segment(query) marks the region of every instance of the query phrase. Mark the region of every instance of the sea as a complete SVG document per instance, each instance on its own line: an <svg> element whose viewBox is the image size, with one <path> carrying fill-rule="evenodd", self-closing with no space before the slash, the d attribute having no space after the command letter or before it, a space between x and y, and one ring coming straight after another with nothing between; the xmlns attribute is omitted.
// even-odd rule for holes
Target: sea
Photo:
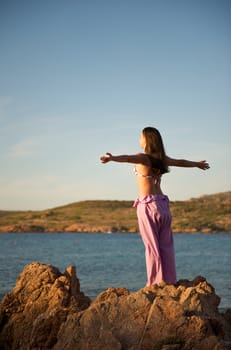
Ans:
<svg viewBox="0 0 231 350"><path fill-rule="evenodd" d="M51 264L55 266L63 273L66 267L72 265L76 266L81 290L93 300L100 293L110 287L124 287L133 292L145 286L146 282L145 256L143 243L139 234L121 233L54 233L50 234L44 233L0 233L0 300L10 290L14 287L18 276L26 265L36 261L47 264ZM207 281L214 286L216 293L221 299L219 307L223 311L231 307L231 234L220 233L216 234L188 234L180 233L174 235L177 272L177 279L192 279L199 275L205 277Z"/></svg>

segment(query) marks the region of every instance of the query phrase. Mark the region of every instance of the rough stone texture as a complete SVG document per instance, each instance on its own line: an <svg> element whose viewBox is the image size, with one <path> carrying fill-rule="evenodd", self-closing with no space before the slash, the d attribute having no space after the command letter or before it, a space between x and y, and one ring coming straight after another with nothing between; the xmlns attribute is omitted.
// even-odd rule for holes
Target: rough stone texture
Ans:
<svg viewBox="0 0 231 350"><path fill-rule="evenodd" d="M51 349L57 341L57 336L61 323L66 320L68 314L80 311L88 307L90 303L90 299L80 292L80 287L78 279L76 277L76 271L75 267L68 267L63 275L56 267L39 263L31 263L33 264L27 265L17 280L16 287L3 298L0 309L0 348L7 349Z"/></svg>
<svg viewBox="0 0 231 350"><path fill-rule="evenodd" d="M231 349L231 309L227 310L225 314L218 313L219 298L215 293L214 288L202 277L197 277L193 281L183 280L174 285L162 284L144 288L132 294L126 288L110 288L103 292L90 304L90 299L80 292L80 286L75 274L75 267L68 267L63 275L55 267L38 263L32 263L26 267L19 277L15 288L4 297L1 306L0 321L1 329L0 333L1 349L66 350L190 350L226 350Z"/></svg>

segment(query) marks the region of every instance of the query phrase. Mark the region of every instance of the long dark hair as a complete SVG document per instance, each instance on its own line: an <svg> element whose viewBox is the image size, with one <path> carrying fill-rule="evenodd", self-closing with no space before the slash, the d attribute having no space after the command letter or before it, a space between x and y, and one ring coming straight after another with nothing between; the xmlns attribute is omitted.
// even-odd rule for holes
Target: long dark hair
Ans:
<svg viewBox="0 0 231 350"><path fill-rule="evenodd" d="M160 133L156 128L152 127L145 127L142 132L145 138L146 142L145 148L144 150L147 155L149 155L150 160L153 171L162 174L169 172L168 165L167 167L166 160L166 155L162 138Z"/></svg>

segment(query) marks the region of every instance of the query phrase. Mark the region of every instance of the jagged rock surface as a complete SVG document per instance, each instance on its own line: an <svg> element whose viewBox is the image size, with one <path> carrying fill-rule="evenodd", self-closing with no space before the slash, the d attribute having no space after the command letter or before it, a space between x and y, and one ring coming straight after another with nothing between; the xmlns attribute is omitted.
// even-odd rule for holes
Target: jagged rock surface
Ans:
<svg viewBox="0 0 231 350"><path fill-rule="evenodd" d="M90 299L80 292L80 285L76 275L76 271L75 267L68 267L62 275L59 270L53 266L39 263L31 263L33 264L27 265L17 280L16 287L3 298L0 309L0 344L3 349L44 349L51 349L57 341L57 334L61 325L70 313L80 311L87 308L90 304Z"/></svg>
<svg viewBox="0 0 231 350"><path fill-rule="evenodd" d="M59 350L177 350L198 350L226 350L231 349L231 311L229 310L224 314L219 313L218 308L220 299L215 293L214 288L202 277L197 277L193 281L183 280L174 285L162 284L144 288L132 294L126 288L111 288L101 293L90 305L90 299L80 292L80 286L76 274L75 267L68 267L63 275L54 266L37 263L32 263L26 267L17 280L16 287L3 298L0 311L0 348L6 350L31 350L44 350L48 349Z"/></svg>

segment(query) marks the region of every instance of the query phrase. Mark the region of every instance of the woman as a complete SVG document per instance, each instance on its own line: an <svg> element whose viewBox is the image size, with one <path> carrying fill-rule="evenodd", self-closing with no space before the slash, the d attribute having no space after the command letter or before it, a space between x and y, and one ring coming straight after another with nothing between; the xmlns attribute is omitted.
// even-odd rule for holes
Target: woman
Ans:
<svg viewBox="0 0 231 350"><path fill-rule="evenodd" d="M120 155L114 156L110 152L100 158L102 163L108 163L108 161L134 163L134 170L137 180L139 195L134 204L137 209L137 214L140 233L145 247L145 251L147 275L147 286L164 281L167 283L176 283L176 273L174 247L173 236L171 228L171 214L169 208L169 199L161 190L161 176L169 171L168 166L187 167L196 167L203 170L209 169L209 164L205 161L192 161L181 159L175 159L171 158L166 155L161 135L157 129L152 127L147 127L143 129L140 138L140 146L145 152L133 155Z"/></svg>

